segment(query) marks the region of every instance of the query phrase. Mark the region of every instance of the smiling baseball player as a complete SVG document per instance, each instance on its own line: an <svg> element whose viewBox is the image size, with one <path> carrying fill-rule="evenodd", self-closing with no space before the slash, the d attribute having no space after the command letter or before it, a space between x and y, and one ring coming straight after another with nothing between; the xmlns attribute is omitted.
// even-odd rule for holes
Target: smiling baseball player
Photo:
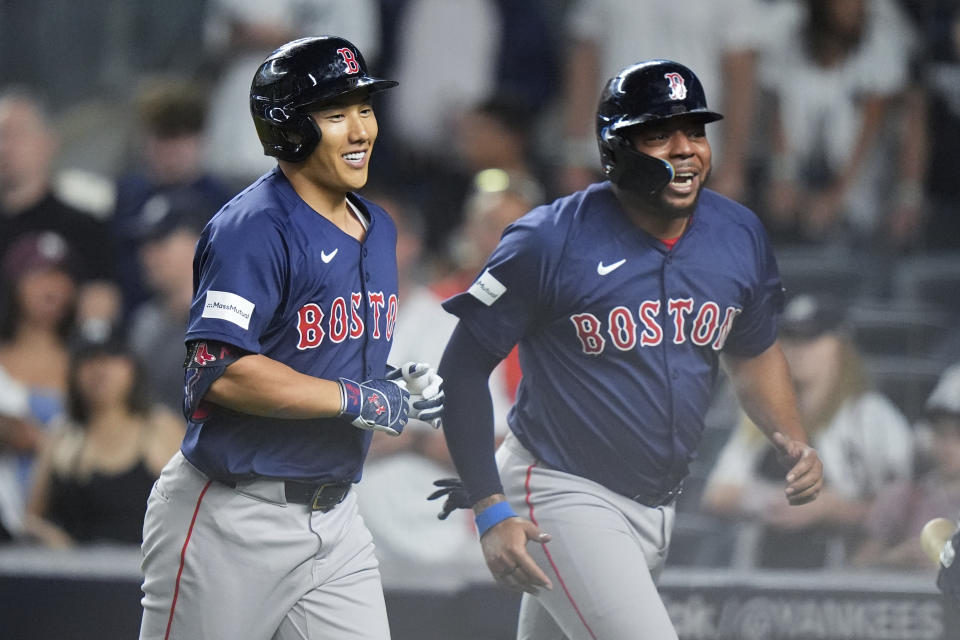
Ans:
<svg viewBox="0 0 960 640"><path fill-rule="evenodd" d="M396 229L385 210L354 193L367 181L369 158L379 130L369 96L397 83L369 76L361 52L345 39L325 36L294 41L273 52L256 71L250 93L251 113L266 154L278 157L278 165L225 205L203 231L194 258L194 297L186 333L185 414L189 421L181 450L164 469L151 494L144 525L142 639L381 639L389 637L382 587L370 533L359 516L352 485L358 481L373 430L398 436L410 416L436 423L442 410L441 381L429 366L411 363L388 374L387 360L398 311Z"/></svg>
<svg viewBox="0 0 960 640"><path fill-rule="evenodd" d="M822 466L799 421L788 369L775 336L783 291L771 247L758 218L744 207L704 188L712 165L705 125L722 117L708 109L700 82L691 70L672 61L656 60L629 66L607 84L597 112L597 133L606 181L538 208L509 227L472 287L443 304L460 319L439 366L446 393L445 435L467 495L442 482L440 493L449 495L445 510L464 503L473 507L487 565L499 584L524 591L517 637L532 640L678 638L654 584L668 552L676 499L701 435L713 384L721 359L735 380L743 406L779 450L786 478L785 500L797 505L814 499L822 485ZM523 374L506 439L495 460L487 376L517 342Z"/></svg>

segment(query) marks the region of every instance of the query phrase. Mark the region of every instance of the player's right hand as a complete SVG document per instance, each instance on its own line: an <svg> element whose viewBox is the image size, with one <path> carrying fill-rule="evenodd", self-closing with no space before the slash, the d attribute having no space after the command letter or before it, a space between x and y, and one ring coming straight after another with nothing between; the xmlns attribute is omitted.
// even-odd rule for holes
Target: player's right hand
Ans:
<svg viewBox="0 0 960 640"><path fill-rule="evenodd" d="M788 469L786 476L787 486L785 492L790 505L801 505L812 501L818 496L823 486L823 467L817 451L806 443L788 438L782 432L775 432L772 437L772 441L776 449L778 458L782 465Z"/></svg>
<svg viewBox="0 0 960 640"><path fill-rule="evenodd" d="M380 379L372 379L360 383L344 378L339 378L341 389L341 407L340 416L350 421L353 426L366 430L381 431L392 436L399 436L408 421L408 406L409 392L392 380Z"/></svg>
<svg viewBox="0 0 960 640"><path fill-rule="evenodd" d="M527 541L531 541L543 544L549 542L551 538L549 534L542 532L533 522L517 517L510 517L491 527L481 538L481 545L488 568L498 584L512 591L523 591L535 595L539 588L552 589L552 583L526 550Z"/></svg>

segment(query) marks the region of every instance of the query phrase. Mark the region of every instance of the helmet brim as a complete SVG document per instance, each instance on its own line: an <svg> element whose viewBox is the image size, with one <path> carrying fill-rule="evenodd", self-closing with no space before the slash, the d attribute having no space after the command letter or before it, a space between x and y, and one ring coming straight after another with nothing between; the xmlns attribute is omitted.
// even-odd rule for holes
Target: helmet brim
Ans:
<svg viewBox="0 0 960 640"><path fill-rule="evenodd" d="M688 117L704 124L717 121L724 118L723 114L707 110L690 110L668 115L642 114L632 117L624 117L619 119L610 125L611 131L620 132L630 128L646 124L661 122L683 117Z"/></svg>
<svg viewBox="0 0 960 640"><path fill-rule="evenodd" d="M290 106L299 110L310 108L337 101L352 93L364 91L370 94L378 92L397 86L399 82L366 76L365 77L353 78L338 91L315 97L305 96L300 100Z"/></svg>

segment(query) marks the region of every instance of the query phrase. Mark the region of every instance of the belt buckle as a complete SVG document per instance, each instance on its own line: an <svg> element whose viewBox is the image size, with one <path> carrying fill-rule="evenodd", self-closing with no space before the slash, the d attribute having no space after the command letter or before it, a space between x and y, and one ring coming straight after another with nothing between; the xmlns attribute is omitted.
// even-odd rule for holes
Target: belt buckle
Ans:
<svg viewBox="0 0 960 640"><path fill-rule="evenodd" d="M332 487L336 487L342 483L324 483L317 488L311 501L311 510L316 511L327 512L341 502L346 495L346 491L342 492L339 498L335 502L325 501L321 501L322 495L327 488Z"/></svg>
<svg viewBox="0 0 960 640"><path fill-rule="evenodd" d="M318 511L326 511L333 507L332 505L326 504L321 504L320 501L321 496L326 488L331 485L328 483L324 483L319 486L314 493L311 503L311 510Z"/></svg>

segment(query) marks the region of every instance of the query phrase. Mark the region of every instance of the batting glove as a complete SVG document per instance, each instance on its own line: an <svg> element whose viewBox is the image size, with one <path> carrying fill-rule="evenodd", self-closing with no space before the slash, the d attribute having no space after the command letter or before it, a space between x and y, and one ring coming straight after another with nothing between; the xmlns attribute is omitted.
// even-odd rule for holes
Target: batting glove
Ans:
<svg viewBox="0 0 960 640"><path fill-rule="evenodd" d="M960 549L960 530L945 545L940 556L940 566L937 579L937 585L941 592L956 602L960 603L960 560L955 558Z"/></svg>
<svg viewBox="0 0 960 640"><path fill-rule="evenodd" d="M408 362L398 369L394 369L388 373L387 380L393 380L409 391L408 410L408 416L426 422L435 428L439 428L442 423L442 416L444 409L444 393L442 389L443 380L429 364L423 363Z"/></svg>
<svg viewBox="0 0 960 640"><path fill-rule="evenodd" d="M381 431L392 436L399 436L408 421L409 392L395 381L383 379L373 379L360 383L340 377L339 382L341 390L341 407L340 416L350 421L353 426L366 430Z"/></svg>
<svg viewBox="0 0 960 640"><path fill-rule="evenodd" d="M433 482L434 487L435 486L440 488L428 496L427 500L434 500L446 496L442 509L437 515L438 519L444 520L455 510L461 508L470 508L470 505L467 492L459 478L443 478Z"/></svg>

